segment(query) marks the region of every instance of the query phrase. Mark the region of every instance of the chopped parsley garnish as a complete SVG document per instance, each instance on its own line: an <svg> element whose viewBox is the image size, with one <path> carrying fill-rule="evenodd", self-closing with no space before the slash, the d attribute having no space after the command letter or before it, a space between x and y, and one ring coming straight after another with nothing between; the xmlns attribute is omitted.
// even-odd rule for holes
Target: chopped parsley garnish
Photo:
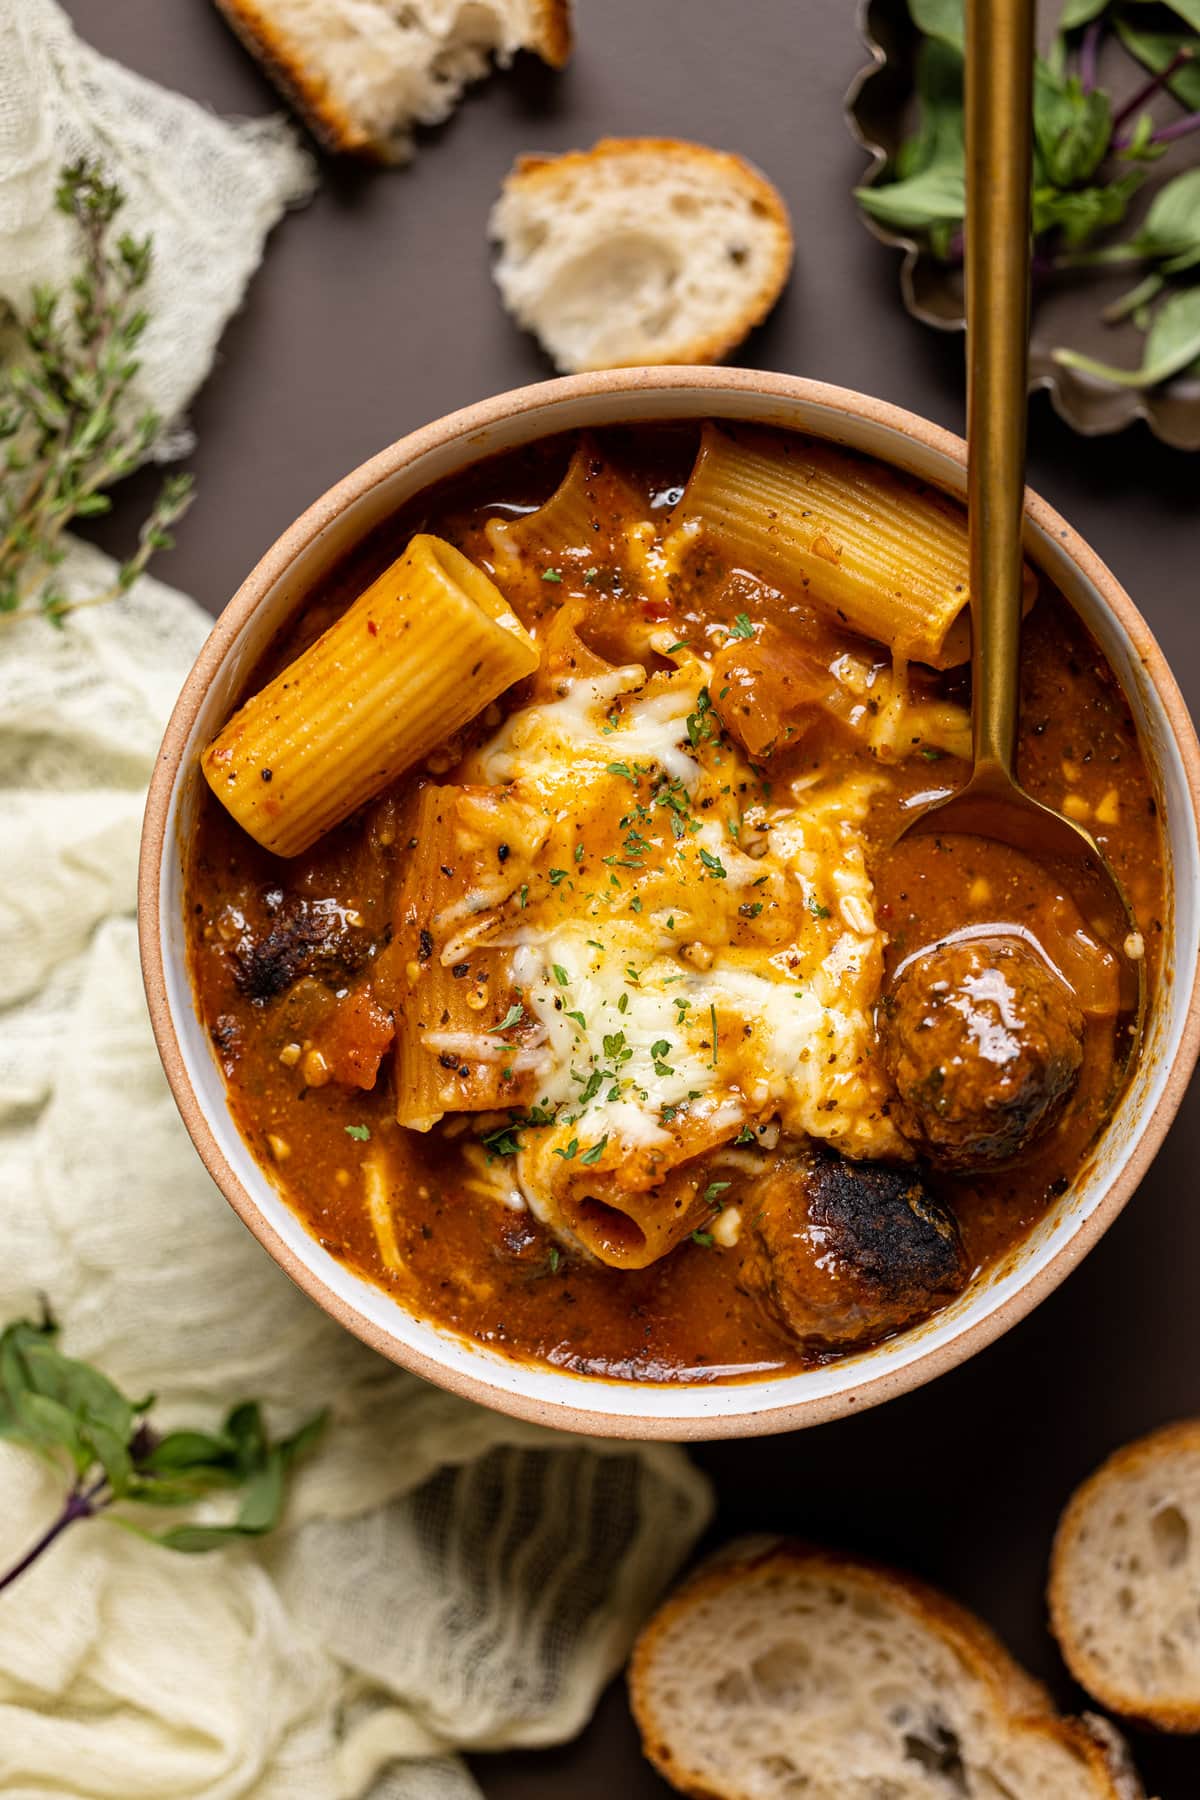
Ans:
<svg viewBox="0 0 1200 1800"><path fill-rule="evenodd" d="M755 634L755 628L746 613L742 612L736 615L731 631L732 636L739 639L752 639Z"/></svg>
<svg viewBox="0 0 1200 1800"><path fill-rule="evenodd" d="M565 1016L577 1022L581 1029L586 1031L587 1027L586 1017L581 1010L570 1010L566 1012Z"/></svg>
<svg viewBox="0 0 1200 1800"><path fill-rule="evenodd" d="M564 1160L570 1160L574 1158L578 1150L578 1138L572 1138L566 1148L555 1148L553 1153Z"/></svg>
<svg viewBox="0 0 1200 1800"><path fill-rule="evenodd" d="M928 761L934 761L941 760L944 754L941 750L933 746L925 745L921 747L920 753L923 758Z"/></svg>
<svg viewBox="0 0 1200 1800"><path fill-rule="evenodd" d="M528 884L522 884L519 890L518 898L520 908L525 910L528 892Z"/></svg>
<svg viewBox="0 0 1200 1800"><path fill-rule="evenodd" d="M706 1188L703 1195L703 1200L707 1203L715 1203L718 1199L719 1195L726 1191L732 1184L730 1180L713 1180Z"/></svg>
<svg viewBox="0 0 1200 1800"><path fill-rule="evenodd" d="M694 1230L691 1235L692 1241L700 1247L710 1249L714 1247L715 1241L713 1236L710 1232L699 1230Z"/></svg>
<svg viewBox="0 0 1200 1800"><path fill-rule="evenodd" d="M718 1039L718 1029L715 1003L711 1003L710 1008L710 1015L712 1036L711 1049L711 1061L710 1066L715 1067L717 1063Z"/></svg>
<svg viewBox="0 0 1200 1800"><path fill-rule="evenodd" d="M607 766L607 772L624 778L636 783L637 777L626 761L610 762Z"/></svg>
<svg viewBox="0 0 1200 1800"><path fill-rule="evenodd" d="M629 1060L634 1053L626 1044L625 1032L620 1031L602 1036L604 1055L618 1065Z"/></svg>
<svg viewBox="0 0 1200 1800"><path fill-rule="evenodd" d="M545 582L561 583L563 579L561 572L555 569L548 569L543 571L541 579Z"/></svg>
<svg viewBox="0 0 1200 1800"><path fill-rule="evenodd" d="M678 640L668 646L665 654L672 654L690 645L688 640Z"/></svg>
<svg viewBox="0 0 1200 1800"><path fill-rule="evenodd" d="M598 1142L582 1153L579 1159L581 1163L589 1166L598 1163L606 1147L609 1135L605 1134Z"/></svg>
<svg viewBox="0 0 1200 1800"><path fill-rule="evenodd" d="M631 965L627 965L625 972L626 978L629 983L636 986L640 986L640 975Z"/></svg>
<svg viewBox="0 0 1200 1800"><path fill-rule="evenodd" d="M517 1154L520 1146L514 1125L510 1124L495 1130L485 1135L482 1140L490 1155L497 1156L511 1156Z"/></svg>
<svg viewBox="0 0 1200 1800"><path fill-rule="evenodd" d="M643 904L640 896L635 894L629 901L630 910L636 913L640 913L643 909Z"/></svg>
<svg viewBox="0 0 1200 1800"><path fill-rule="evenodd" d="M569 975L565 968L561 965L556 963L552 965L553 973L558 984L563 987L569 985Z"/></svg>
<svg viewBox="0 0 1200 1800"><path fill-rule="evenodd" d="M369 1140L372 1135L368 1126L361 1124L345 1126L346 1134L357 1141L363 1142Z"/></svg>
<svg viewBox="0 0 1200 1800"><path fill-rule="evenodd" d="M618 1011L623 1014L627 1011L629 1000L628 993L623 991L619 996L616 1003Z"/></svg>
<svg viewBox="0 0 1200 1800"><path fill-rule="evenodd" d="M747 1125L742 1128L734 1142L735 1146L756 1144L757 1140L753 1129Z"/></svg>
<svg viewBox="0 0 1200 1800"><path fill-rule="evenodd" d="M763 903L760 901L749 903L742 903L738 909L740 915L753 919L759 916L763 909Z"/></svg>
<svg viewBox="0 0 1200 1800"><path fill-rule="evenodd" d="M598 567L594 566L584 572L583 578L584 582L590 585L596 580L600 572Z"/></svg>
<svg viewBox="0 0 1200 1800"><path fill-rule="evenodd" d="M651 1048L651 1054L652 1058L657 1059L665 1056L671 1048L669 1040L661 1039L655 1042Z"/></svg>
<svg viewBox="0 0 1200 1800"><path fill-rule="evenodd" d="M604 1071L594 1068L579 1096L580 1107L586 1106L595 1097L606 1078Z"/></svg>
<svg viewBox="0 0 1200 1800"><path fill-rule="evenodd" d="M576 843L574 851L574 859L577 865L583 862L585 852L582 841Z"/></svg>
<svg viewBox="0 0 1200 1800"><path fill-rule="evenodd" d="M693 749L698 747L703 739L719 737L719 729L711 714L711 697L707 686L700 688L697 697L696 710L687 716L686 725L689 741Z"/></svg>
<svg viewBox="0 0 1200 1800"><path fill-rule="evenodd" d="M814 918L821 921L828 920L831 916L830 909L817 901L816 897L810 895L807 902L808 909Z"/></svg>
<svg viewBox="0 0 1200 1800"><path fill-rule="evenodd" d="M568 877L568 871L564 869L551 868L548 873L548 877L552 886L556 886Z"/></svg>
<svg viewBox="0 0 1200 1800"><path fill-rule="evenodd" d="M524 1018L524 1009L522 1004L518 1002L512 1005L506 1015L494 1029L498 1032L503 1032L520 1023Z"/></svg>
<svg viewBox="0 0 1200 1800"><path fill-rule="evenodd" d="M561 1254L557 1246L551 1246L548 1255L549 1268L551 1273L556 1274L560 1267L562 1260Z"/></svg>
<svg viewBox="0 0 1200 1800"><path fill-rule="evenodd" d="M704 867L719 880L727 878L727 872L720 858L701 847L698 854Z"/></svg>

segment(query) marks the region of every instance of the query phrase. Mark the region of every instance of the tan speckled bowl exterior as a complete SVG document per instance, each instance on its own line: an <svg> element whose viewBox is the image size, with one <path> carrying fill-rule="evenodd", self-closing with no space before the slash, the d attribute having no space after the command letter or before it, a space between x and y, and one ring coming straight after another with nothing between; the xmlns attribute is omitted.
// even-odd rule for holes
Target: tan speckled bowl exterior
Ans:
<svg viewBox="0 0 1200 1800"><path fill-rule="evenodd" d="M1108 569L1044 500L1027 495L1027 551L1078 608L1126 686L1156 779L1167 831L1171 884L1164 986L1153 1011L1143 1058L1117 1113L1078 1180L1020 1251L935 1318L888 1343L820 1369L738 1383L630 1384L518 1362L426 1322L330 1257L305 1230L248 1152L231 1120L219 1071L194 1007L186 966L181 898L181 853L200 786L198 753L223 722L260 650L346 550L415 492L487 455L580 425L716 416L790 427L862 449L961 494L966 480L964 442L920 417L847 390L777 374L687 367L637 369L579 376L523 388L457 412L404 438L361 466L316 502L270 549L219 618L179 698L165 736L147 802L139 882L139 917L144 978L157 1045L180 1112L207 1169L238 1215L285 1271L318 1304L370 1345L418 1375L478 1402L542 1424L598 1435L676 1439L755 1435L804 1427L882 1402L956 1366L1024 1317L1088 1252L1134 1192L1177 1110L1200 1046L1200 751L1184 702L1147 625Z"/></svg>

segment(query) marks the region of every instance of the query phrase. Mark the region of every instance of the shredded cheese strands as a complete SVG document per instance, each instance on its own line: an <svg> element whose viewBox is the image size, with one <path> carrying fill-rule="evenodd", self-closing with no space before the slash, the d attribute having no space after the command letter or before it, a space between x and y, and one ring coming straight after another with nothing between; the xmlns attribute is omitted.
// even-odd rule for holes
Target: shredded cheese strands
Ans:
<svg viewBox="0 0 1200 1800"><path fill-rule="evenodd" d="M967 536L965 514L953 503L876 464L868 464L827 444L799 440L784 457L705 425L701 449L677 512L680 518L698 518L748 566L790 588L803 581L813 601L839 616L849 629L886 644L912 660L945 669L969 656Z"/></svg>
<svg viewBox="0 0 1200 1800"><path fill-rule="evenodd" d="M363 1167L363 1181L365 1208L376 1238L382 1264L390 1273L403 1273L406 1267L398 1246L392 1209L393 1186L385 1159L379 1151L366 1158Z"/></svg>
<svg viewBox="0 0 1200 1800"><path fill-rule="evenodd" d="M203 755L202 768L211 788L241 826L265 848L281 856L296 856L481 712L497 695L537 667L540 653L493 582L453 546L429 534L417 534L406 550L310 648L238 711Z"/></svg>

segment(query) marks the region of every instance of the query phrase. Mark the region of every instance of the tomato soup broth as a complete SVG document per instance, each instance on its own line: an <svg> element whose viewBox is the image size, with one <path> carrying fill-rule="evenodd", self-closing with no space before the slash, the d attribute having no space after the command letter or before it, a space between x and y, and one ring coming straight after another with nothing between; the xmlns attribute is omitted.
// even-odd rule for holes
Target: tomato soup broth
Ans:
<svg viewBox="0 0 1200 1800"><path fill-rule="evenodd" d="M1083 896L1017 850L958 837L895 840L914 797L960 786L969 769L969 669L961 659L940 670L862 632L825 596L820 566L846 554L833 532L818 529L792 580L753 562L687 507L699 433L682 425L561 437L480 464L408 505L311 596L253 674L250 694L286 670L421 533L435 534L490 577L540 652L541 666L300 854L273 855L206 791L189 851L187 889L191 975L240 1132L271 1179L322 1246L421 1315L513 1357L634 1381L726 1380L796 1370L894 1335L1012 1252L1079 1172L1127 1077L1131 1035L1116 995L1119 949L1101 944ZM1164 892L1157 802L1128 704L1102 654L1062 596L1040 575L1022 639L1019 774L1029 793L1088 825L1132 898L1151 995L1160 970ZM968 1006L936 972L903 1018L915 954L946 939L963 951ZM968 1042L1010 1085L975 1095L943 1038L967 1021ZM1008 1017L1027 941L1063 987ZM922 1248L880 1249L896 1210L936 1232ZM439 1101L427 1117L406 1088L420 1059ZM1008 1147L996 1136L1017 1083L1028 1106ZM753 441L785 468L798 440L760 432ZM458 845L428 860L453 803ZM997 989L986 945L1004 941ZM1055 1038L1060 1014L1074 1021L1066 1049ZM905 1091L926 1041L936 1052ZM1051 1067L1055 1092L1028 1098Z"/></svg>

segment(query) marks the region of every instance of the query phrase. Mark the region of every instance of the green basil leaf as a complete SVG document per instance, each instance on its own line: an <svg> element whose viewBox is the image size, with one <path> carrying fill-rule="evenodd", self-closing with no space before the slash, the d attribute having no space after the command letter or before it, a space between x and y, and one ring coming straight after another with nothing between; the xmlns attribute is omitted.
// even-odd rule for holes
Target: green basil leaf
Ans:
<svg viewBox="0 0 1200 1800"><path fill-rule="evenodd" d="M1068 188L1085 183L1095 172L1106 155L1112 128L1112 112L1108 93L1100 88L1085 92L1077 75L1060 80L1040 58L1034 68L1034 133L1047 183Z"/></svg>
<svg viewBox="0 0 1200 1800"><path fill-rule="evenodd" d="M269 1452L269 1445L260 1407L257 1402L245 1402L234 1408L226 1418L223 1430L232 1445L236 1469L245 1478L254 1474L264 1466Z"/></svg>
<svg viewBox="0 0 1200 1800"><path fill-rule="evenodd" d="M930 229L940 224L957 224L963 220L965 209L965 185L962 161L956 164L942 162L908 179L885 185L855 189L855 195L864 211L883 225L900 230L917 231Z"/></svg>
<svg viewBox="0 0 1200 1800"><path fill-rule="evenodd" d="M962 51L964 47L965 33L963 0L909 0L909 11L915 25L928 38L940 41Z"/></svg>
<svg viewBox="0 0 1200 1800"><path fill-rule="evenodd" d="M80 1476L97 1460L104 1469L115 1492L123 1492L130 1472L128 1445L133 1430L136 1408L110 1380L88 1365L66 1357L57 1349L57 1328L49 1318L40 1324L19 1320L0 1334L0 1390L5 1402L0 1427L6 1437L46 1452L59 1449L66 1453Z"/></svg>
<svg viewBox="0 0 1200 1800"><path fill-rule="evenodd" d="M1152 372L1149 379L1154 382L1165 380L1178 373L1190 372L1192 364L1200 353L1200 287L1193 287L1171 296L1160 306L1155 314L1147 336L1143 366Z"/></svg>
<svg viewBox="0 0 1200 1800"><path fill-rule="evenodd" d="M1036 236L1051 228L1061 229L1067 247L1078 248L1097 232L1115 226L1124 218L1130 199L1143 180L1142 171L1133 171L1103 187L1088 187L1065 190L1053 187L1039 188L1033 194L1033 231Z"/></svg>
<svg viewBox="0 0 1200 1800"><path fill-rule="evenodd" d="M211 1466L198 1466L192 1469L164 1473L152 1472L148 1474L136 1469L131 1474L125 1497L142 1505L166 1507L189 1505L216 1492L238 1486L238 1478L232 1470Z"/></svg>
<svg viewBox="0 0 1200 1800"><path fill-rule="evenodd" d="M186 1524L167 1528L160 1532L144 1533L162 1546L183 1553L202 1553L227 1547L246 1535L235 1525L217 1525Z"/></svg>
<svg viewBox="0 0 1200 1800"><path fill-rule="evenodd" d="M964 155L963 98L963 61L960 53L935 40L926 40L919 48L916 60L915 84L919 102L919 123L916 133L902 145L895 159L893 173L895 180L906 179L940 163L962 162Z"/></svg>
<svg viewBox="0 0 1200 1800"><path fill-rule="evenodd" d="M203 1467L229 1468L233 1460L233 1448L229 1439L193 1430L181 1430L166 1435L138 1464L139 1473L175 1472Z"/></svg>
<svg viewBox="0 0 1200 1800"><path fill-rule="evenodd" d="M1059 19L1058 28L1060 32L1071 31L1094 21L1105 11L1109 0L1066 0Z"/></svg>
<svg viewBox="0 0 1200 1800"><path fill-rule="evenodd" d="M1132 239L1130 247L1140 255L1158 258L1186 256L1200 246L1200 167L1194 167L1173 178L1156 194L1141 227Z"/></svg>
<svg viewBox="0 0 1200 1800"><path fill-rule="evenodd" d="M1123 160L1151 162L1158 160L1167 153L1167 145L1154 142L1155 122L1153 117L1147 110L1139 113L1130 141L1118 153Z"/></svg>
<svg viewBox="0 0 1200 1800"><path fill-rule="evenodd" d="M1200 0L1164 0L1167 7L1189 25L1194 33L1200 34Z"/></svg>
<svg viewBox="0 0 1200 1800"><path fill-rule="evenodd" d="M155 1535L158 1542L177 1551L200 1553L227 1546L241 1538L264 1535L274 1529L282 1515L287 1477L296 1460L312 1448L327 1423L327 1413L323 1411L304 1423L291 1437L273 1446L267 1443L260 1409L254 1402L235 1409L226 1425L232 1439L241 1443L244 1456L259 1456L258 1464L246 1482L236 1520L226 1525L188 1524L167 1529Z"/></svg>
<svg viewBox="0 0 1200 1800"><path fill-rule="evenodd" d="M1197 48L1193 33L1145 30L1132 22L1130 14L1120 13L1115 18L1116 31L1126 50L1152 73L1161 75L1183 46ZM1167 83L1170 93L1190 110L1200 110L1200 58L1181 66Z"/></svg>
<svg viewBox="0 0 1200 1800"><path fill-rule="evenodd" d="M1137 388L1155 386L1191 368L1200 356L1200 285L1171 296L1155 313L1146 341L1142 366L1135 370L1123 369L1066 349L1054 351L1054 360L1061 365L1094 375L1118 386Z"/></svg>

